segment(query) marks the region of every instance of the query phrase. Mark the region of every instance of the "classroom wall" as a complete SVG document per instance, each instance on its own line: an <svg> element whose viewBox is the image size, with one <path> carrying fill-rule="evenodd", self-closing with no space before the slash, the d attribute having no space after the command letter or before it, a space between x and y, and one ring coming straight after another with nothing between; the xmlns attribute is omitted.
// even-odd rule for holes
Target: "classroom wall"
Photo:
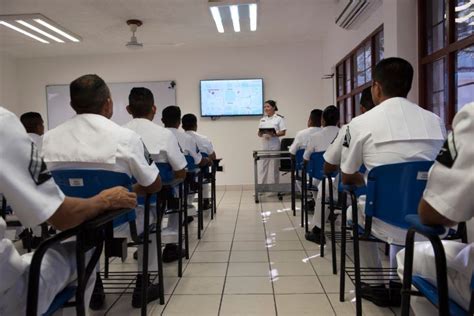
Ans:
<svg viewBox="0 0 474 316"><path fill-rule="evenodd" d="M15 110L17 105L17 62L14 58L7 55L3 53L0 53L0 106L4 107L11 110Z"/></svg>
<svg viewBox="0 0 474 316"><path fill-rule="evenodd" d="M199 80L213 78L235 78L258 77L264 78L264 98L277 100L281 115L286 117L289 136L294 136L298 130L305 128L309 111L314 107L324 107L325 103L321 101L323 93L321 89L321 43L314 43L255 47L249 48L233 48L154 53L133 53L122 55L92 56L82 56L20 60L18 64L18 82L21 82L21 90L18 94L18 103L14 110L17 114L31 110L41 112L46 118L46 109L45 86L49 84L65 84L83 74L96 73L109 82L124 82L162 80L175 80L177 84L177 103L181 106L183 113L190 112L199 114ZM232 185L253 184L253 167L252 150L262 147L260 141L256 135L259 117L252 118L222 118L215 121L206 118L200 119L199 131L211 137L214 143L218 156L224 158L224 173L218 175L218 184Z"/></svg>

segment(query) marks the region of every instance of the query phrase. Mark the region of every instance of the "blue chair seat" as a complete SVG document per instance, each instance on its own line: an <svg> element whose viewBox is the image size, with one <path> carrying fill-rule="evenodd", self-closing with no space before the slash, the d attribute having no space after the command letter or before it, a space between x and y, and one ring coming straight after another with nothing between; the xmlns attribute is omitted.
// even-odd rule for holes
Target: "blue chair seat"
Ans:
<svg viewBox="0 0 474 316"><path fill-rule="evenodd" d="M58 294L57 294L49 308L42 316L50 316L60 309L75 296L77 286L69 286L64 289Z"/></svg>
<svg viewBox="0 0 474 316"><path fill-rule="evenodd" d="M438 292L437 288L425 279L419 276L414 275L412 279L412 283L430 302L436 306L438 306L439 302L438 296ZM458 316L466 316L470 314L466 311L454 301L450 300L449 305L450 314Z"/></svg>

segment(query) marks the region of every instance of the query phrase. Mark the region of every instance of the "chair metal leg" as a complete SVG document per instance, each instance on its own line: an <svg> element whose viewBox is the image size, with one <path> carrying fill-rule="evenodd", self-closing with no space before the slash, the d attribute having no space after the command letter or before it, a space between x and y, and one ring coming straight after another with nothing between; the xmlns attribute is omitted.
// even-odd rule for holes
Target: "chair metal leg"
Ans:
<svg viewBox="0 0 474 316"><path fill-rule="evenodd" d="M296 158L292 157L291 162L291 208L293 212L293 216L296 216L296 191L295 186L296 186L295 167L295 159Z"/></svg>
<svg viewBox="0 0 474 316"><path fill-rule="evenodd" d="M329 200L329 209L331 220L330 219L331 231L331 246L333 273L333 274L337 274L337 262L336 249L335 222L334 205L333 188L333 184L331 176L328 176L328 180Z"/></svg>
<svg viewBox="0 0 474 316"><path fill-rule="evenodd" d="M179 190L180 206L183 206L182 207L184 211L184 217L187 218L188 216L187 207L188 209L187 202L188 188L187 183L185 183L179 185ZM189 259L189 230L188 225L184 225L184 231L186 259ZM183 192L183 187L184 189L184 195ZM181 208L180 207L180 212L181 212Z"/></svg>
<svg viewBox="0 0 474 316"><path fill-rule="evenodd" d="M178 220L179 224L178 233L178 277L182 277L182 259L181 252L183 248L183 227L184 226L186 230L187 226L187 223L183 224L183 213L181 209L178 209ZM187 194L183 199L187 200Z"/></svg>
<svg viewBox="0 0 474 316"><path fill-rule="evenodd" d="M163 215L164 211L164 207L160 209L158 208L159 202L157 198L157 213L156 233L157 255L157 262L158 276L160 301L160 305L164 305L165 302L164 297L164 283L163 270L162 247L162 235L161 237L162 230L161 228Z"/></svg>
<svg viewBox="0 0 474 316"><path fill-rule="evenodd" d="M76 301L76 315L81 316L85 316L85 304L84 299L85 301L84 292L80 289L85 289L84 281L85 277L85 263L84 242L85 238L83 232L79 232L76 242L76 251L77 273L77 278Z"/></svg>
<svg viewBox="0 0 474 316"><path fill-rule="evenodd" d="M346 273L345 269L346 253L346 232L347 234L346 227L347 218L346 207L346 201L347 197L345 192L342 195L342 201L341 206L342 210L341 219L341 246L340 261L341 259L340 266L340 299L339 297L340 302L345 302L345 277Z"/></svg>
<svg viewBox="0 0 474 316"><path fill-rule="evenodd" d="M358 216L357 203L357 199L354 193L352 193L351 196L352 207L353 235L354 259L355 288L356 304L356 316L362 316L361 286L360 263L359 243L358 226Z"/></svg>
<svg viewBox="0 0 474 316"><path fill-rule="evenodd" d="M320 238L320 256L324 258L324 250L325 246L324 242L325 236L325 206L326 190L325 179L322 180L321 205L321 217Z"/></svg>
<svg viewBox="0 0 474 316"><path fill-rule="evenodd" d="M409 229L407 233L406 239L405 250L404 269L403 282L401 293L402 297L401 314L403 316L409 316L410 312L410 295L412 279L413 258L414 248L414 237L415 233L413 229Z"/></svg>
<svg viewBox="0 0 474 316"><path fill-rule="evenodd" d="M301 182L302 193L301 196L301 227L304 227L304 216L305 202L307 190L306 179L306 171L304 167L302 171Z"/></svg>
<svg viewBox="0 0 474 316"><path fill-rule="evenodd" d="M141 316L147 316L147 296L149 280L148 274L149 240L149 227L150 205L150 196L151 195L147 194L145 199L144 222L144 231L142 244L143 248L142 277L141 291L142 297Z"/></svg>

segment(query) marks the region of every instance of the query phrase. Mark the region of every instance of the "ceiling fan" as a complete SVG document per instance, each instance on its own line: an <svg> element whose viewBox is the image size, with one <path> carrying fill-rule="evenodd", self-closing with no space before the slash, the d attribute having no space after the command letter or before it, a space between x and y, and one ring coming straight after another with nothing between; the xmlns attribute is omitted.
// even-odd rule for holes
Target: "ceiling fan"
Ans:
<svg viewBox="0 0 474 316"><path fill-rule="evenodd" d="M143 24L142 21L135 19L131 19L126 22L129 27L131 32L132 32L132 35L129 42L127 42L125 46L130 49L139 49L143 48L143 43L138 42L137 38L135 34L138 28L139 27Z"/></svg>

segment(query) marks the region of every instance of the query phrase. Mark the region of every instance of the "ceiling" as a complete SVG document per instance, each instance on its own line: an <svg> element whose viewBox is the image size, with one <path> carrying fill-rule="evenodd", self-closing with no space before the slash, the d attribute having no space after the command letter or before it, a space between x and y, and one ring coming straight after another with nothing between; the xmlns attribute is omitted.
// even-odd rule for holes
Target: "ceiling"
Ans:
<svg viewBox="0 0 474 316"><path fill-rule="evenodd" d="M137 32L138 40L144 43L144 52L218 47L234 47L312 41L319 40L324 36L328 26L333 24L336 0L260 0L258 11L258 30L252 33L247 29L237 34L227 27L224 34L218 33L208 7L207 0L0 0L0 14L22 14L41 13L67 29L82 37L83 41L77 44L43 44L5 27L0 27L0 51L19 58L44 57L72 55L103 54L134 52L126 48L125 44L130 38L131 34L125 21L134 18L142 20L144 24Z"/></svg>

